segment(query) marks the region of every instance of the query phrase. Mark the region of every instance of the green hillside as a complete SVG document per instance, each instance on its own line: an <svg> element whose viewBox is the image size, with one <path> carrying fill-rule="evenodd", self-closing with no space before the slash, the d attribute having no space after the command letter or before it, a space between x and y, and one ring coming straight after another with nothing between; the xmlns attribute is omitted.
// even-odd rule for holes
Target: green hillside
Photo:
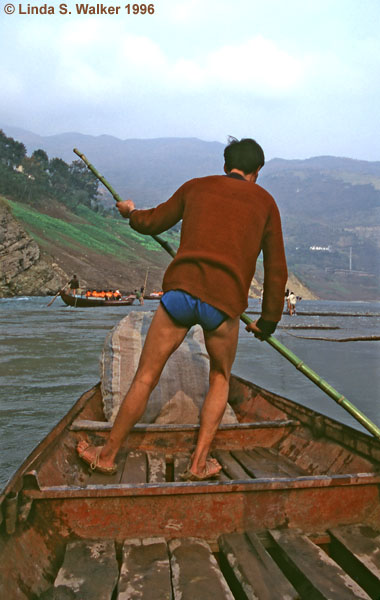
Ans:
<svg viewBox="0 0 380 600"><path fill-rule="evenodd" d="M74 133L43 137L21 130L15 130L19 143L9 137L4 156L0 156L0 191L9 198L45 215L39 218L36 214L27 217L18 209L17 218L23 219L32 234L44 250L72 271L84 270L83 278L95 279L95 264L120 285L120 272L133 273L128 283L135 287L150 264L152 275L162 271L169 259L152 241L129 230L128 225L112 213L113 200L80 161L74 161L73 146L79 147L122 197L132 197L137 207L154 206L168 198L182 182L190 178L223 172L223 145L217 142L206 142L193 138L175 138L148 140L123 140L110 136L90 136ZM267 162L261 172L258 182L274 196L281 212L288 267L302 282L318 296L325 299L372 300L380 298L379 274L380 270L380 162L360 161L342 157L321 156L303 160L273 159ZM25 171L15 174L14 169L21 161ZM13 168L11 185L7 184L9 168ZM111 259L114 266L110 270L106 267ZM48 217L58 219L59 223L49 221ZM153 281L158 285L160 280L158 275Z"/></svg>
<svg viewBox="0 0 380 600"><path fill-rule="evenodd" d="M100 215L85 206L80 206L74 215L67 212L67 217L72 219L72 223L59 218L44 214L22 203L8 200L13 214L18 221L22 222L24 228L39 244L43 249L48 247L52 244L69 248L88 250L119 259L132 261L136 259L136 251L145 254L161 252L161 248L153 238L139 234L129 227L128 223L111 216ZM177 241L178 235L170 232L163 235L168 242Z"/></svg>
<svg viewBox="0 0 380 600"><path fill-rule="evenodd" d="M69 274L75 272L79 277L83 287L99 288L118 288L124 292L129 292L142 285L149 271L147 290L160 289L163 273L170 260L170 256L149 236L140 235L130 228L128 222L108 215L101 215L84 206L79 206L75 214L65 210L65 221L62 217L62 207L50 205L49 210L50 214L45 214L23 203L8 200L13 216L19 221L30 236L36 241L43 252L52 257L62 270ZM178 244L178 232L169 232L161 236L175 248ZM56 210L57 216L53 216Z"/></svg>

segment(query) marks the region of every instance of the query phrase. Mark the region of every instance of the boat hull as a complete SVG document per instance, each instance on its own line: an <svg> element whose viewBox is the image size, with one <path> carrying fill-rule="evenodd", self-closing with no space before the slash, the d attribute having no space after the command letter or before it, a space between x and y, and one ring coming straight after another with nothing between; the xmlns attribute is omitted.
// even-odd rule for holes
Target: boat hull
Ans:
<svg viewBox="0 0 380 600"><path fill-rule="evenodd" d="M79 439L87 439L99 445L110 433L110 425L103 417L99 384L82 396L67 414L25 461L0 496L0 597L35 599L59 584L60 566L73 549L72 542L88 546L106 544L119 548L132 539L144 545L160 539L170 557L174 556L172 542L208 544L211 553L221 553L231 536L259 536L272 550L275 532L301 532L313 541L315 551L320 553L320 547L333 548L333 532L337 528L359 525L375 539L380 529L380 443L369 436L235 377L231 380L230 402L239 418L239 423L220 426L214 442L213 453L223 465L223 475L219 481L199 482L181 482L179 475L188 458L199 429L199 425L171 425L137 424L119 454L118 471L112 477L90 471L74 452ZM229 600L245 596L225 595ZM227 578L228 567L221 576ZM246 475L239 476L243 467ZM116 579L122 579L122 570Z"/></svg>
<svg viewBox="0 0 380 600"><path fill-rule="evenodd" d="M111 300L107 300L100 298L88 298L67 294L64 292L60 292L60 296L64 303L69 306L81 308L87 307L91 308L98 307L106 307L127 306L132 305L134 299Z"/></svg>

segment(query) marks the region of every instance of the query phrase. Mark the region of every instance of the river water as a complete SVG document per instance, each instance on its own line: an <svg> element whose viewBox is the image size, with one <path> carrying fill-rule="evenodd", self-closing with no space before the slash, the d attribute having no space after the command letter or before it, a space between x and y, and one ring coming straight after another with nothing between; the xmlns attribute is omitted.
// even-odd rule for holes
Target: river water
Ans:
<svg viewBox="0 0 380 600"><path fill-rule="evenodd" d="M99 379L99 358L106 334L117 322L132 310L155 310L158 301L146 301L144 306L84 309L66 307L59 297L49 308L49 297L20 297L0 300L0 489L34 447L52 428L84 391L93 386ZM330 341L303 339L307 337L320 337L334 339L380 335L379 318L380 302L352 302L302 301L298 305L298 315L291 317L285 314L275 335L279 340L346 397L380 427L380 343L376 341L358 341L339 343ZM260 385L355 427L362 428L352 417L299 372L270 346L257 340L245 331L242 323L240 339L233 372ZM253 311L252 318L258 318L254 313L260 309L259 301L251 299L247 312ZM319 314L306 317L305 312ZM343 316L330 316L336 312Z"/></svg>

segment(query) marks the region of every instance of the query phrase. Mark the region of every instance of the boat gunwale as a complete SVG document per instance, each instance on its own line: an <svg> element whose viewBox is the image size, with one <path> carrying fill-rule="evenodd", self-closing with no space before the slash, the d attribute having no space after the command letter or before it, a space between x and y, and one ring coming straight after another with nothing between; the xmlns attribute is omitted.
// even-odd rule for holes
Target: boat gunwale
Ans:
<svg viewBox="0 0 380 600"><path fill-rule="evenodd" d="M288 414L289 418L295 418L301 425L311 430L314 438L323 437L357 452L361 455L380 463L380 441L369 433L335 419L300 403L295 400L280 395L255 384L237 375L233 375L233 379L246 386L252 389L277 408ZM357 447L360 443L367 445L367 449ZM319 434L315 429L320 429L323 433ZM344 439L338 434L342 433Z"/></svg>
<svg viewBox="0 0 380 600"><path fill-rule="evenodd" d="M268 428L297 427L301 425L300 421L293 419L277 419L279 420L258 421L222 424L218 427L218 431L223 431ZM196 431L200 429L200 424L172 424L138 423L132 428L131 433L152 433L192 431ZM77 420L70 427L70 431L81 431L85 430L96 431L109 431L112 427L112 423L107 421Z"/></svg>
<svg viewBox="0 0 380 600"><path fill-rule="evenodd" d="M27 472L30 467L42 454L46 450L55 443L60 434L62 434L75 417L87 404L94 396L100 388L100 382L99 382L80 396L67 412L41 441L37 445L25 459L6 484L0 495L0 506L10 492L18 492L22 489L23 477Z"/></svg>
<svg viewBox="0 0 380 600"><path fill-rule="evenodd" d="M188 494L219 493L256 492L282 490L309 489L356 486L380 485L380 474L374 473L353 473L351 474L321 475L308 475L296 477L264 477L253 479L240 479L224 481L190 482L142 483L117 484L105 485L101 484L81 486L43 486L39 489L23 489L23 496L35 500L56 499L93 498L123 496L169 495Z"/></svg>

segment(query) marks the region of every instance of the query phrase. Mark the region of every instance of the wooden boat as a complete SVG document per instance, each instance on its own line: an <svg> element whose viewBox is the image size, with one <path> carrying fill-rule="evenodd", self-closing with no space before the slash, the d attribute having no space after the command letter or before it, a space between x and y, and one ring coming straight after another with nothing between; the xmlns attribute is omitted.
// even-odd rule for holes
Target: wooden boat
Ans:
<svg viewBox="0 0 380 600"><path fill-rule="evenodd" d="M75 295L68 294L61 290L60 296L64 303L69 306L76 307L106 307L125 306L132 305L135 297L123 297L119 300L108 300L103 298L87 297Z"/></svg>
<svg viewBox="0 0 380 600"><path fill-rule="evenodd" d="M152 292L154 293L146 294L144 296L144 300L160 300L163 294L164 293L160 293Z"/></svg>
<svg viewBox="0 0 380 600"><path fill-rule="evenodd" d="M109 433L110 425L104 418L99 384L84 394L23 463L0 495L0 598L16 600L41 598L124 599L260 599L330 598L338 600L380 597L380 442L372 437L237 377L232 377L229 401L238 418L238 423L220 426L212 451L224 467L219 480L206 482L181 482L179 478L197 434L198 425L173 425L137 424L119 454L117 474L109 476L91 472L74 452L78 440L86 438L100 445Z"/></svg>

